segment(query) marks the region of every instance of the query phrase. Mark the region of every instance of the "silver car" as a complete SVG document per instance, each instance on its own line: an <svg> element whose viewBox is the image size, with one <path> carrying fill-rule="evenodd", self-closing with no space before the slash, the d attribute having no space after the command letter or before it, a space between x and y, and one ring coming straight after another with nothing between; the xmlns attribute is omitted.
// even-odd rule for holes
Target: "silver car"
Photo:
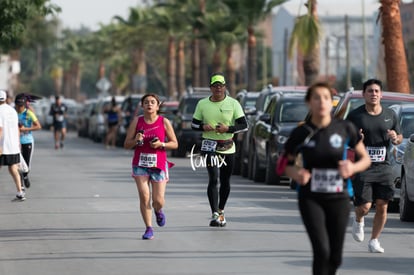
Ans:
<svg viewBox="0 0 414 275"><path fill-rule="evenodd" d="M403 104L399 105L392 105L388 107L395 112L400 123L403 136L403 140L401 144L397 145L392 145L390 161L392 166L393 176L395 187L395 192L394 201L390 203L389 208L390 212L398 212L399 208L400 193L401 185L402 165L403 161L404 153L410 135L414 133L414 104Z"/></svg>

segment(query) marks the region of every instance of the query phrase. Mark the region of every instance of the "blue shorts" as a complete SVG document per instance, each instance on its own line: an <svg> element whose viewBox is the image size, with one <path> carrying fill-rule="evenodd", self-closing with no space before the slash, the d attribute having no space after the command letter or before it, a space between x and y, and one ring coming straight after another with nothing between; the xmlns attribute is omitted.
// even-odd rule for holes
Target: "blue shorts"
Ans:
<svg viewBox="0 0 414 275"><path fill-rule="evenodd" d="M151 179L149 180L156 182L160 182L168 180L168 162L166 165L166 171L164 172L163 170L156 168L150 168L137 166L133 166L132 171L132 177L143 176L147 176Z"/></svg>

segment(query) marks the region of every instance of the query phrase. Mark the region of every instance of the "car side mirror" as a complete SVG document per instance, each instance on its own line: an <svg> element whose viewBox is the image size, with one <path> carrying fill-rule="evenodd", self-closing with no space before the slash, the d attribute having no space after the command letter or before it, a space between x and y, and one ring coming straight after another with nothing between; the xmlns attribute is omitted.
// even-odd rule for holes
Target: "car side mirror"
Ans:
<svg viewBox="0 0 414 275"><path fill-rule="evenodd" d="M270 114L266 113L263 114L259 116L259 120L264 122L266 123L270 123L271 118Z"/></svg>

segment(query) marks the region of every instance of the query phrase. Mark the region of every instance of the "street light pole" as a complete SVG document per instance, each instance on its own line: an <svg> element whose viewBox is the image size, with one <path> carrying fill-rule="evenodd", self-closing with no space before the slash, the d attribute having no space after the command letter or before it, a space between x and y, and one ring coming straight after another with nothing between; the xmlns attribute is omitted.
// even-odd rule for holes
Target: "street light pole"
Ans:
<svg viewBox="0 0 414 275"><path fill-rule="evenodd" d="M364 75L364 81L368 78L368 74L367 55L367 49L366 32L365 13L365 7L364 0L361 0L362 8L362 22L363 40L363 57Z"/></svg>

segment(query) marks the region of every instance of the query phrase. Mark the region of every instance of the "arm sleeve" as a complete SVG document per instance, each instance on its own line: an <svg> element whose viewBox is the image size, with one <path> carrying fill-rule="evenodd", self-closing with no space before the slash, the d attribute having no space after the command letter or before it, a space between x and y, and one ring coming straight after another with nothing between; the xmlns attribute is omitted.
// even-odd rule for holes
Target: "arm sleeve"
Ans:
<svg viewBox="0 0 414 275"><path fill-rule="evenodd" d="M203 131L203 125L202 121L195 118L193 118L192 121L191 126L193 130L199 131Z"/></svg>
<svg viewBox="0 0 414 275"><path fill-rule="evenodd" d="M237 133L247 131L248 127L248 124L245 116L240 117L235 120L235 125L233 126L229 126L229 128L228 132L231 133Z"/></svg>
<svg viewBox="0 0 414 275"><path fill-rule="evenodd" d="M201 112L199 104L197 104L193 115L191 126L193 130L199 131L203 131L203 124Z"/></svg>

